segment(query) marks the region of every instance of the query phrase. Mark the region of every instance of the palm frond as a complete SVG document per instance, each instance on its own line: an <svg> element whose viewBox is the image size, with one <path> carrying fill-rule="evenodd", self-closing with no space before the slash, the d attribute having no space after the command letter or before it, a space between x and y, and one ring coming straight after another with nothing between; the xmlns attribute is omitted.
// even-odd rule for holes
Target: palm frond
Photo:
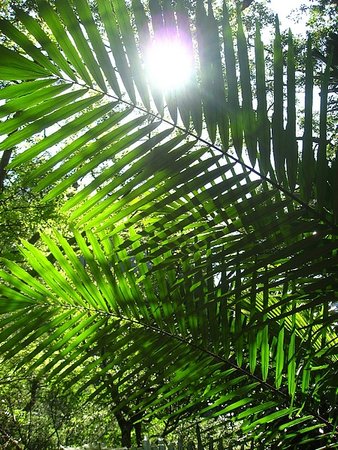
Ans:
<svg viewBox="0 0 338 450"><path fill-rule="evenodd" d="M0 48L0 75L7 84L1 92L1 151L16 146L18 151L8 168L16 169L43 155L43 162L27 175L26 184L44 196L44 202L66 195L62 210L68 214L71 235L49 230L41 233L44 251L24 241L21 249L30 270L8 260L2 272L0 353L7 360L29 347L18 366L53 380L79 381L82 389L95 386L92 397L104 398L113 384L142 414L162 413L165 417L188 416L203 419L221 416L238 422L249 439L273 444L284 440L284 448L291 448L297 442L330 442L335 411L327 408L335 389L329 375L337 364L336 349L337 250L336 207L331 179L335 165L326 156L326 103L328 70L323 78L319 150L315 153L312 123L313 79L309 40L305 84L305 123L302 155L297 154L295 61L292 37L289 33L287 60L284 64L278 19L274 44L274 82L272 115L266 93L264 51L257 23L254 49L255 73L250 73L250 53L239 11L236 31L231 30L226 2L220 23L215 17L212 5L197 1L195 17L190 18L183 2L149 1L149 11L142 2L134 0L129 10L124 2L97 1L98 11L93 15L89 2L58 0L54 4L39 0L39 18L17 9L18 25L2 19L0 29L7 41ZM154 87L145 70L147 45L171 28L186 38L195 62L190 86L166 94ZM287 75L286 101L284 97L284 71ZM77 192L67 195L76 184Z"/></svg>

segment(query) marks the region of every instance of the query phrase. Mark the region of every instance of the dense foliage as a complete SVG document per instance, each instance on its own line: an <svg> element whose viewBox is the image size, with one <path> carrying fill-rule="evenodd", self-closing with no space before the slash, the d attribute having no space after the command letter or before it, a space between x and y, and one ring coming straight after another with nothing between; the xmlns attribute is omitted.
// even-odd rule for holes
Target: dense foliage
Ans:
<svg viewBox="0 0 338 450"><path fill-rule="evenodd" d="M235 426L238 444L250 443L255 448L333 448L337 444L336 415L338 251L337 238L338 205L337 186L338 163L327 136L329 86L332 79L332 60L323 65L318 130L314 126L313 88L314 80L312 42L309 36L305 58L304 98L301 137L296 92L296 65L292 32L283 47L277 18L270 71L272 79L267 80L266 55L258 21L253 41L248 42L238 7L234 27L227 2L216 8L199 0L192 11L191 2L162 0L133 1L38 0L32 13L18 6L8 19L1 19L0 76L4 86L1 90L0 150L9 157L1 171L18 171L22 188L38 197L42 208L53 220L36 219L40 227L39 240L22 239L21 260L8 256L2 261L0 299L0 355L14 372L78 396L86 391L86 401L110 405L122 432L122 445L130 446L132 429L139 443L146 421L155 417L165 423L166 431L199 420L226 431ZM188 84L165 92L149 80L145 66L148 45L166 35L186 41L195 65ZM56 216L52 210L61 204Z"/></svg>

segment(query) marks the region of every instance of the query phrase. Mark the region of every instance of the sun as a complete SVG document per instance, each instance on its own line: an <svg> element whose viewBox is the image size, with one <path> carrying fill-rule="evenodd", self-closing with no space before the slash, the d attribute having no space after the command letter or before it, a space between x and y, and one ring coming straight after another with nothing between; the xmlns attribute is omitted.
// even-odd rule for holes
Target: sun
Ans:
<svg viewBox="0 0 338 450"><path fill-rule="evenodd" d="M191 77L193 65L192 56L187 45L182 41L176 37L171 38L167 37L155 39L147 52L145 64L148 77L151 84L160 89L166 91L171 91L180 89L187 85Z"/></svg>

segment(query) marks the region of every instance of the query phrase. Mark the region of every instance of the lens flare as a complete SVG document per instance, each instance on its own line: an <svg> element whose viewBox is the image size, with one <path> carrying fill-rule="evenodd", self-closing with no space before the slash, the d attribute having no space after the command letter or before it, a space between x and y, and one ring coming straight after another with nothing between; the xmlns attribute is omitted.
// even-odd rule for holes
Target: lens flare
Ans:
<svg viewBox="0 0 338 450"><path fill-rule="evenodd" d="M146 69L150 83L156 87L165 91L170 91L179 89L187 85L191 77L193 64L191 53L185 43L176 37L170 38L166 36L165 38L154 40L154 41L149 49L146 60Z"/></svg>

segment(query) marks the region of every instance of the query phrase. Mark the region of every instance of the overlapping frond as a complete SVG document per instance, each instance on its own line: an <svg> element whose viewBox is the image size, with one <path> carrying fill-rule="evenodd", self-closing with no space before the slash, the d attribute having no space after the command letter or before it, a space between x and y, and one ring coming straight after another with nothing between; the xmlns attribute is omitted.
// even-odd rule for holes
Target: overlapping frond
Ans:
<svg viewBox="0 0 338 450"><path fill-rule="evenodd" d="M255 74L250 72L250 53L239 12L237 16L238 30L231 30L226 1L221 19L215 18L212 5L197 1L195 18L189 15L184 2L133 2L99 0L95 12L85 0L55 0L55 5L39 0L38 18L18 9L16 26L3 18L0 23L5 42L0 48L0 75L7 83L1 91L1 151L16 147L19 151L8 167L14 169L43 156L43 160L27 176L27 187L34 180L34 191L45 193L44 202L64 195L63 209L68 215L71 232L64 236L54 229L42 233L43 251L26 242L21 249L31 270L8 261L2 271L0 352L6 360L27 348L31 349L18 365L50 378L81 382L82 389L95 385L92 397L106 396L113 382L138 411L204 418L223 417L240 423L249 440L253 437L267 446L284 439L284 448L293 448L295 442L329 442L334 439L334 408L327 407L335 393L331 377L337 365L335 328L338 257L335 219L337 215L332 179L335 165L326 156L325 92L329 73L324 75L318 152L315 146L312 125L312 91L311 42L308 47L305 89L305 121L302 153L298 149L296 132L295 61L291 32L285 63L277 21L274 45L274 83L272 108L266 90L264 51L258 24L254 47ZM188 42L196 63L190 85L165 94L152 85L144 68L146 47L153 38L173 30ZM286 101L283 87L286 74ZM134 390L135 379L141 389Z"/></svg>
<svg viewBox="0 0 338 450"><path fill-rule="evenodd" d="M255 287L251 279L249 289L244 286L245 273L231 275L232 267L217 269L223 277L217 282L214 268L216 257L211 261L203 257L202 245L198 253L189 251L195 240L186 239L188 248L184 255L176 241L181 232L176 229L171 239L167 232L168 249L158 256L154 255L152 246L141 245L145 231L129 225L122 241L117 234L75 233L75 245L71 246L58 232L53 236L42 235L44 242L58 263L53 265L44 254L26 242L23 251L36 276L32 276L13 263L7 263L12 275L2 272L2 277L14 286L3 289L2 296L12 300L1 304L2 313L15 312L10 322L4 315L1 353L8 359L25 349L25 355L18 367L27 366L39 376L80 382L81 388L97 386L92 397L107 396L113 379L128 402L137 397L137 408L148 414L168 411L170 405L175 406L172 416L188 411L190 417L216 417L229 414L242 423L243 430L252 438L251 431L260 439L266 424L276 420L280 430L294 424L308 425L310 439L317 439L310 431L328 426L326 419L313 411L311 402L304 397L303 404L290 405L287 393L282 387L286 383L290 394L317 395L322 381L331 369L327 362L335 348L335 335L327 331L325 353L321 355L323 331L310 315L307 319L301 313L303 305L293 291L277 292L263 283L261 294L258 287L259 268ZM213 247L211 233L203 230L208 251ZM130 380L135 380L144 388L136 390ZM26 347L35 342L39 342L28 353ZM306 415L297 416L302 406ZM111 376L109 382L104 378L108 372ZM325 396L329 395L329 388L325 385ZM241 345L239 356L237 352L239 339ZM305 339L311 345L301 346Z"/></svg>

